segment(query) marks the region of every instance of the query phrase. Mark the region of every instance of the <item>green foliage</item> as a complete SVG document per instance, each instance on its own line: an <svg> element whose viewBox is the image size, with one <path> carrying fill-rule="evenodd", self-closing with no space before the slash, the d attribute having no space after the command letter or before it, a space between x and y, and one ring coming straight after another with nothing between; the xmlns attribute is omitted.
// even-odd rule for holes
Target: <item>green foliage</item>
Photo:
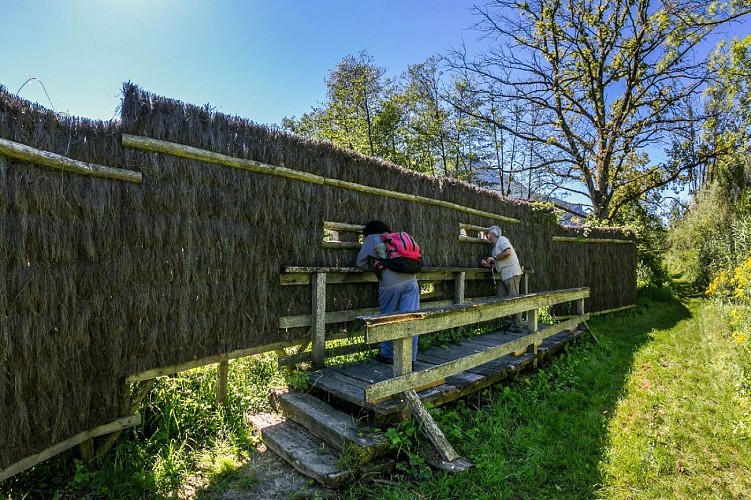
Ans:
<svg viewBox="0 0 751 500"><path fill-rule="evenodd" d="M635 200L623 206L620 212L611 220L612 224L629 229L636 235L637 255L637 282L638 286L653 285L659 287L668 286L671 282L667 268L664 262L664 255L668 247L668 233L659 215L648 208L657 206L658 199L653 199L649 204L645 201Z"/></svg>
<svg viewBox="0 0 751 500"><path fill-rule="evenodd" d="M294 370L289 373L286 378L286 382L288 386L292 389L303 392L308 390L309 384L309 373L305 371L298 370Z"/></svg>
<svg viewBox="0 0 751 500"><path fill-rule="evenodd" d="M114 498L123 499L177 497L189 478L193 486L217 488L236 482L249 486L254 478L236 478L235 474L255 440L245 420L245 414L269 410L267 395L269 386L283 386L283 375L277 369L275 356L267 354L230 362L228 386L228 402L226 407L216 407L215 396L216 366L209 366L158 379L144 400L140 412L143 418L141 426L126 430L111 451L97 463L83 463L74 448L34 468L0 484L0 496L52 498L56 496L79 498Z"/></svg>
<svg viewBox="0 0 751 500"><path fill-rule="evenodd" d="M675 221L670 236L671 248L667 258L672 272L680 274L699 290L703 291L715 275L722 270L731 271L751 250L751 182L751 174L748 170L748 163L729 157L716 172L716 179L696 194L690 207L680 220Z"/></svg>

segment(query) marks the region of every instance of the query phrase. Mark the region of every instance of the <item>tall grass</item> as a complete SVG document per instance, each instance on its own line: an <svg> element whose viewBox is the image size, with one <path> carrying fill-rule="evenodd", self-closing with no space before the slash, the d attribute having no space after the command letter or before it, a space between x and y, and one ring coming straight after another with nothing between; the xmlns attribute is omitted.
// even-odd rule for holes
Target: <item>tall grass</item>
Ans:
<svg viewBox="0 0 751 500"><path fill-rule="evenodd" d="M421 453L427 445L410 419L386 433L401 458L395 475L373 483L355 484L337 494L344 498L738 498L751 496L751 352L730 330L731 306L707 301L682 302L663 289L641 289L638 308L593 319L588 323L600 343L586 337L537 370L458 402L430 410L457 451L474 462L477 468L453 476L429 469ZM256 444L245 423L245 414L267 410L266 388L286 383L284 373L277 371L273 354L230 363L229 404L225 411L214 404L215 369L211 367L159 379L143 407L143 424L127 433L100 465L81 463L74 450L0 485L0 492L8 498L105 498L214 497L224 490L250 488L257 478L242 469Z"/></svg>
<svg viewBox="0 0 751 500"><path fill-rule="evenodd" d="M157 379L142 405L142 425L125 432L113 450L98 463L87 464L81 461L77 451L73 449L0 484L0 494L8 498L52 498L59 496L74 498L158 498L191 496L188 491L223 487L228 476L241 467L256 443L245 418L246 414L269 410L267 397L268 387L283 385L285 373L277 370L275 355L267 354L235 361L229 364L228 399L226 407L216 406L214 389L217 373L215 365ZM242 484L252 484L252 478L243 478Z"/></svg>

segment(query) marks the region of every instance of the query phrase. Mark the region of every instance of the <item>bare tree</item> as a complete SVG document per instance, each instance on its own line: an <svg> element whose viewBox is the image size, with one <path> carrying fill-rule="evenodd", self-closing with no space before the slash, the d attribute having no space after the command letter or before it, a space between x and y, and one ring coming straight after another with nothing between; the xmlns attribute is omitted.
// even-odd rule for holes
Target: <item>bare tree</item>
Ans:
<svg viewBox="0 0 751 500"><path fill-rule="evenodd" d="M686 167L676 162L652 164L644 149L670 143L670 135L703 118L698 113L687 113L689 99L702 91L712 74L700 44L716 27L749 13L750 0L738 0L730 3L699 0L497 0L475 9L480 21L475 25L488 44L486 49L474 57L464 48L452 52L448 59L452 68L477 84L472 89L478 98L490 102L516 100L521 111L522 127L513 127L489 111L480 112L455 99L454 106L494 125L514 137L534 144L542 161L536 166L557 176L559 189L588 196L597 219L610 219L622 206L678 179ZM536 123L531 122L532 113L543 117Z"/></svg>

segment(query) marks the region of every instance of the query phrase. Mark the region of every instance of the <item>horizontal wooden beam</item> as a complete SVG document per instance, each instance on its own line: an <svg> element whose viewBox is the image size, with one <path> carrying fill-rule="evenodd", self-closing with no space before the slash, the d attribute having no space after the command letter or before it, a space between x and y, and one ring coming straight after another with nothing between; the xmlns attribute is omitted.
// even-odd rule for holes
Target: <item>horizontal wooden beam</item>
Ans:
<svg viewBox="0 0 751 500"><path fill-rule="evenodd" d="M363 323L365 330L365 342L370 343L379 342L414 336L472 324L556 304L589 297L590 288L576 288L572 289L544 292L471 304L458 304L442 308L419 310L420 318L415 318L412 313L381 315L357 318ZM408 316L407 321L402 318Z"/></svg>
<svg viewBox="0 0 751 500"><path fill-rule="evenodd" d="M370 385L364 389L364 399L369 402L379 401L392 395L399 393L454 375L496 359L549 337L584 322L590 317L587 313L581 316L549 326L534 333L514 340L482 352L465 357L421 371L413 372Z"/></svg>
<svg viewBox="0 0 751 500"><path fill-rule="evenodd" d="M298 180L320 185L324 185L324 177L284 167L277 166L253 160L239 158L213 152L199 148L137 135L123 134L122 139L123 146L138 149L166 154L208 163L231 167L252 172L278 176Z"/></svg>
<svg viewBox="0 0 751 500"><path fill-rule="evenodd" d="M361 316L370 315L374 315L379 312L379 308L367 308L355 310L346 310L330 312L326 312L325 321L326 324L331 324L354 321ZM312 314L303 314L301 315L283 316L279 318L279 328L284 329L310 326L312 323ZM421 295L421 306L427 308L448 306L456 302L452 300L423 301ZM465 299L464 303L470 303L486 301L495 297L474 297Z"/></svg>
<svg viewBox="0 0 751 500"><path fill-rule="evenodd" d="M215 364L229 360L277 350L301 344L305 340L301 339L297 341L282 342L249 348L236 350L228 353L214 355L204 358L183 363L151 369L131 375L126 378L126 383L134 383L172 374L212 364Z"/></svg>
<svg viewBox="0 0 751 500"><path fill-rule="evenodd" d="M41 452L23 459L0 471L0 482L5 480L15 475L71 448L93 438L122 430L128 428L140 425L142 417L138 414L133 414L80 433L64 441L57 443Z"/></svg>
<svg viewBox="0 0 751 500"><path fill-rule="evenodd" d="M45 151L12 141L0 137L0 154L13 158L31 163L69 172L84 175L138 183L142 182L142 174L135 171L96 164L73 159L54 153Z"/></svg>
<svg viewBox="0 0 751 500"><path fill-rule="evenodd" d="M567 237L555 236L551 239L555 242L564 242L581 243L583 244L588 243L601 244L605 243L628 244L635 244L635 242L631 240L613 239L596 238L574 237Z"/></svg>
<svg viewBox="0 0 751 500"><path fill-rule="evenodd" d="M461 235L457 238L461 242L476 243L488 244L489 245L493 243L489 240L481 238L472 237Z"/></svg>
<svg viewBox="0 0 751 500"><path fill-rule="evenodd" d="M320 267L299 267L289 266L283 268L280 277L280 285L308 285L311 281L311 275L320 272L327 272L327 284L378 282L374 273L357 268ZM417 276L418 281L442 281L453 280L456 273L465 272L465 279L473 280L482 279L490 279L490 269L477 268L424 268Z"/></svg>
<svg viewBox="0 0 751 500"><path fill-rule="evenodd" d="M331 178L324 177L300 171L247 159L243 159L213 152L195 147L155 139L147 137L123 134L122 144L127 147L173 155L204 162L237 168L263 174L275 175L307 182L360 192L396 199L446 208L508 223L520 223L517 219L472 208L453 203L412 194L398 192Z"/></svg>
<svg viewBox="0 0 751 500"><path fill-rule="evenodd" d="M470 224L463 223L459 223L459 229L470 230L480 232L486 232L488 229L488 227L481 226Z"/></svg>
<svg viewBox="0 0 751 500"><path fill-rule="evenodd" d="M324 229L347 232L355 232L362 233L365 226L361 225L351 224L347 223L324 221L323 224Z"/></svg>
<svg viewBox="0 0 751 500"><path fill-rule="evenodd" d="M358 250L362 247L361 243L352 241L322 241L322 248L341 249L347 249Z"/></svg>

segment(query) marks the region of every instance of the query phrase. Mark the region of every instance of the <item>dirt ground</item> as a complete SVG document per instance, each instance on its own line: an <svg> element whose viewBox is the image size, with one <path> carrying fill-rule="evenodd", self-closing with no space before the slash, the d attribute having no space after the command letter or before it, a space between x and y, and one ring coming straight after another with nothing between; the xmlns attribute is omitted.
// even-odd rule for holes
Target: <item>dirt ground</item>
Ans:
<svg viewBox="0 0 751 500"><path fill-rule="evenodd" d="M303 475L272 451L261 445L258 453L254 453L238 475L242 477L252 477L256 479L250 488L237 489L231 488L220 493L206 495L205 497L219 500L264 499L272 499L276 500L287 499L329 499L336 498L337 491L325 488L315 481Z"/></svg>

